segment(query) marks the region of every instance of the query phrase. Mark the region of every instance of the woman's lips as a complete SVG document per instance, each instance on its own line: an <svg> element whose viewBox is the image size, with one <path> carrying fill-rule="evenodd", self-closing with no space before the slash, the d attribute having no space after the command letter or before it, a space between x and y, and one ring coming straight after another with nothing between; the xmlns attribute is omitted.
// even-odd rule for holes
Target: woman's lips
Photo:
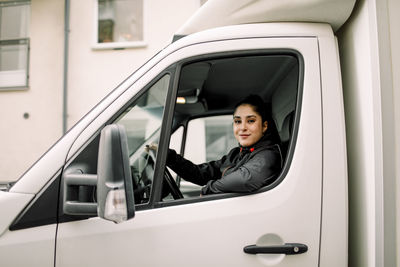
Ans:
<svg viewBox="0 0 400 267"><path fill-rule="evenodd" d="M244 139L248 138L250 135L240 135L241 138Z"/></svg>

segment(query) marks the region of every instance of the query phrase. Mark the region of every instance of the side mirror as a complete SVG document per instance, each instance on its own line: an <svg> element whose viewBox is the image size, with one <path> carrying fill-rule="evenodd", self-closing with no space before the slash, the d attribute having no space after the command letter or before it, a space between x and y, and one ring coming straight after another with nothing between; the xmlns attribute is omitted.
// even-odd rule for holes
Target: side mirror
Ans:
<svg viewBox="0 0 400 267"><path fill-rule="evenodd" d="M125 129L122 125L112 124L107 126L102 130L100 139L98 159L97 178L97 212L99 217L118 223L125 221L134 217L135 210L134 205L134 195L131 172L129 162L128 143Z"/></svg>

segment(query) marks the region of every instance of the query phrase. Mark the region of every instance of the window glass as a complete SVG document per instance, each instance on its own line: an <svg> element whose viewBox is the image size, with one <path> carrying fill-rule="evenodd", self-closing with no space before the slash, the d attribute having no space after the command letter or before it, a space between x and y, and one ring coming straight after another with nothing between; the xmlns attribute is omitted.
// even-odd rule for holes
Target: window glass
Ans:
<svg viewBox="0 0 400 267"><path fill-rule="evenodd" d="M7 40L14 39L25 38L29 37L29 30L30 10L30 6L29 2L24 1L24 2L19 1L17 2L8 2L0 3L0 13L1 11L0 20L0 36L1 40Z"/></svg>
<svg viewBox="0 0 400 267"><path fill-rule="evenodd" d="M29 47L29 31L30 9L30 2L22 1L12 2L0 2L0 88L25 87L28 85L28 69Z"/></svg>
<svg viewBox="0 0 400 267"><path fill-rule="evenodd" d="M183 133L183 126L180 126L171 136L170 144L170 148L176 150L174 151L180 152L182 143Z"/></svg>
<svg viewBox="0 0 400 267"><path fill-rule="evenodd" d="M97 43L113 43L117 42L119 43L143 41L143 0L98 0L98 26Z"/></svg>
<svg viewBox="0 0 400 267"><path fill-rule="evenodd" d="M169 148L174 150L178 153L180 153L182 145L182 141L184 129L183 125L182 127L181 125L178 129L173 132L171 136ZM175 172L170 169L169 170L170 172L175 180L176 180L177 176Z"/></svg>
<svg viewBox="0 0 400 267"><path fill-rule="evenodd" d="M154 150L154 154L146 152L146 145L155 144L159 144L159 138L165 101L167 93L170 76L166 75L157 82L116 120L115 123L123 125L126 130L128 141L131 169L133 177L135 190L135 203L139 204L147 202L150 195L156 156L156 150Z"/></svg>
<svg viewBox="0 0 400 267"><path fill-rule="evenodd" d="M237 142L233 134L232 115L227 116L223 116L213 117L205 119L205 125L206 147L206 161L209 161L221 158L222 156L227 154L231 149L237 145Z"/></svg>
<svg viewBox="0 0 400 267"><path fill-rule="evenodd" d="M196 164L199 164L213 160L217 160L228 153L233 148L237 146L237 142L233 134L232 115L226 115L222 116L216 116L191 120L188 124L185 148L184 157ZM192 183L182 180L179 177L178 181L182 193L187 197L199 196L201 187Z"/></svg>
<svg viewBox="0 0 400 267"><path fill-rule="evenodd" d="M185 150L185 158L186 158L197 164L219 159L230 151L233 147L237 146L237 142L233 134L232 123L232 115L226 115L222 116L219 116L195 119L189 122Z"/></svg>

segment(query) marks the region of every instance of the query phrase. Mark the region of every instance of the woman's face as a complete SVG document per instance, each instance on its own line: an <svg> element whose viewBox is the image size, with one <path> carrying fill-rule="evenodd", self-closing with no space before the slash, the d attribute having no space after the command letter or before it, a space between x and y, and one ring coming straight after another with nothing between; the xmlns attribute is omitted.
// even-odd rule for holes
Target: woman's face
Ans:
<svg viewBox="0 0 400 267"><path fill-rule="evenodd" d="M233 129L235 137L241 146L248 147L252 146L259 140L260 140L264 133L267 129L267 121L262 122L262 118L259 114L255 112L253 106L245 104L238 107L235 112L233 116Z"/></svg>

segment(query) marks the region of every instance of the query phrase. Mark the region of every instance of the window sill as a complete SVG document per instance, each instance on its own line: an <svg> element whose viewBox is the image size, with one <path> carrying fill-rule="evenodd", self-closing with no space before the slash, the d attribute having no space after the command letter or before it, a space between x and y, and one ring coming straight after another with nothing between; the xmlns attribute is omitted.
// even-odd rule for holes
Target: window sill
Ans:
<svg viewBox="0 0 400 267"><path fill-rule="evenodd" d="M0 87L0 93L3 92L20 91L25 91L29 90L29 87L27 86L14 86L16 87L11 86L8 86L4 87Z"/></svg>
<svg viewBox="0 0 400 267"><path fill-rule="evenodd" d="M140 41L136 42L119 42L101 43L97 43L92 45L92 50L120 50L132 48L142 48L147 46L147 43L143 41Z"/></svg>

